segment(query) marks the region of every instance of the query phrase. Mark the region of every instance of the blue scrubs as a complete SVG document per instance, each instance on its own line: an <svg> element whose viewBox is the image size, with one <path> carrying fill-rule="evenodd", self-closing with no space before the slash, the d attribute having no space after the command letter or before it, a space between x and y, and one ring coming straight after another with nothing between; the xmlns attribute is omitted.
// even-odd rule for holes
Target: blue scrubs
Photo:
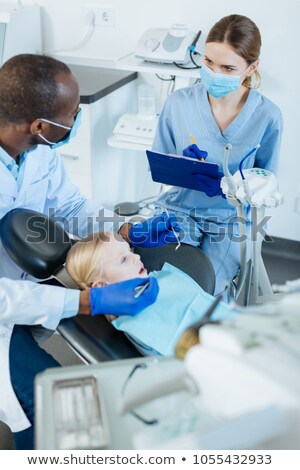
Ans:
<svg viewBox="0 0 300 470"><path fill-rule="evenodd" d="M194 137L199 147L208 152L207 161L218 163L221 171L225 147L227 143L231 143L233 147L229 161L229 169L233 174L238 170L238 166L242 157L258 143L261 147L244 162L243 168L260 167L277 173L282 126L282 117L280 109L273 103L254 89L250 90L246 102L238 115L225 130L221 132L213 116L206 90L203 85L199 84L194 86L178 90L168 97L159 121L153 145L153 150L165 153L182 154L183 149L191 145L191 133ZM172 188L157 199L157 207L165 207L170 211L175 212L182 224L184 237L183 241L200 247L212 261L216 275L216 287L215 294L222 292L237 273L239 266L239 244L237 240L236 210L222 196L209 197L203 192L176 187Z"/></svg>

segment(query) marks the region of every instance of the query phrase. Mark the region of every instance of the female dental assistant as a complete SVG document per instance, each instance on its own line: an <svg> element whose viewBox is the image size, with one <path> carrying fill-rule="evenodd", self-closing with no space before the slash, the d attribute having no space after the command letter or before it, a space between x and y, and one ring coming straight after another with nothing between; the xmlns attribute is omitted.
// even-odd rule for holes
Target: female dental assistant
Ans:
<svg viewBox="0 0 300 470"><path fill-rule="evenodd" d="M198 246L208 255L214 266L216 277L216 294L223 291L237 273L239 266L239 245L237 237L236 211L222 196L220 185L223 169L222 164L225 145L231 143L233 148L229 160L229 170L233 173L237 171L240 159L259 143L261 147L245 161L243 168L260 167L276 173L277 169L282 128L282 117L279 108L254 88L260 84L260 77L257 70L261 45L261 36L256 24L246 16L231 15L223 18L214 25L208 34L202 68L200 72L201 78L200 84L176 91L167 100L161 115L153 145L155 151L181 155L185 149L185 155L194 156L191 140L191 134L200 148L208 152L206 161L218 163L220 171L219 178L212 178L195 175L199 185L199 191L173 187L157 199L158 206L174 211L183 228L183 241Z"/></svg>
<svg viewBox="0 0 300 470"><path fill-rule="evenodd" d="M174 217L160 216L132 226L124 223L112 213L93 201L87 200L69 180L56 147L66 142L75 132L80 116L78 83L68 67L60 61L44 56L24 54L12 58L0 68L0 220L8 212L16 208L27 208L58 218L68 232L81 237L98 230L111 230L114 222L115 229L133 245L159 246L167 242L176 240L171 230L175 223ZM30 450L33 446L33 416L34 412L33 383L35 375L46 368L60 365L54 359L37 345L27 325L41 325L49 329L55 329L62 318L74 316L78 313L89 315L105 313L110 314L136 314L155 301L158 291L157 283L150 282L146 290L137 300L134 296L134 288L141 283L141 279L130 280L134 284L121 283L84 292L31 282L6 253L0 241L0 420L8 424L14 433L16 448Z"/></svg>

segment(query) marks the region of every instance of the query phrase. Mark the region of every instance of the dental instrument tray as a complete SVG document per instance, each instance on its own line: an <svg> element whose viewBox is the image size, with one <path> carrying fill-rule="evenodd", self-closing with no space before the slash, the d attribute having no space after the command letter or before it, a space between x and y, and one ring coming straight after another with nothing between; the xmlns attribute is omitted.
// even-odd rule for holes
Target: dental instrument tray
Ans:
<svg viewBox="0 0 300 470"><path fill-rule="evenodd" d="M53 448L61 450L70 449L100 449L107 448L110 439L106 414L101 391L99 388L99 384L94 376L84 376L84 377L60 380L56 381L53 385L51 393L53 394L54 406L52 417L53 423L53 439L55 442Z"/></svg>
<svg viewBox="0 0 300 470"><path fill-rule="evenodd" d="M196 174L200 174L217 178L218 177L219 165L215 163L211 163L204 161L200 161L196 159L179 155L171 154L166 154L147 150L146 152L149 163L153 181L175 186L191 189L199 190L199 184L194 176Z"/></svg>

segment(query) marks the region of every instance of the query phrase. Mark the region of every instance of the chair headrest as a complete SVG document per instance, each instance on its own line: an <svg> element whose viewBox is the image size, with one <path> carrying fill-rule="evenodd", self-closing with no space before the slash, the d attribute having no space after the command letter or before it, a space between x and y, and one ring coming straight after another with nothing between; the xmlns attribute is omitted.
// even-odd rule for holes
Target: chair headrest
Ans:
<svg viewBox="0 0 300 470"><path fill-rule="evenodd" d="M177 243L170 243L160 247L148 249L148 248L139 247L134 249L135 252L140 255L143 262L148 271L161 270L165 262L167 262L180 269L187 274L207 292L213 295L215 287L215 273L211 262L204 252L203 252L198 248L184 243L177 249Z"/></svg>
<svg viewBox="0 0 300 470"><path fill-rule="evenodd" d="M45 279L51 276L65 261L68 252L72 245L71 241L68 235L59 224L52 219L41 213L27 209L18 208L7 213L0 221L0 235L4 248L12 259L22 270L31 275L40 279Z"/></svg>

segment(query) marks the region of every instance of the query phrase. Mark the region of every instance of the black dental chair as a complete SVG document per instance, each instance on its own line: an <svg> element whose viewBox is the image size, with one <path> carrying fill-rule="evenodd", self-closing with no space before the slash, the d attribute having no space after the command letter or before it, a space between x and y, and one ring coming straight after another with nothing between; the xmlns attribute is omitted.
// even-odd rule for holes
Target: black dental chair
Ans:
<svg viewBox="0 0 300 470"><path fill-rule="evenodd" d="M22 270L41 280L47 279L47 283L65 286L71 288L77 288L63 266L72 242L68 235L58 223L43 214L27 209L15 209L5 215L0 222L0 235L3 246L9 255ZM98 362L116 359L124 359L136 357L141 355L123 333L117 330L101 315L93 317L81 315L71 318L62 320L58 328L59 332L72 348L85 362L93 364ZM172 243L158 248L136 248L135 252L139 253L145 266L149 271L160 270L165 261L181 269L192 277L206 292L213 294L215 285L215 275L211 262L201 250L183 243L180 248L175 251L176 244ZM176 298L176 292L172 292L174 298Z"/></svg>

